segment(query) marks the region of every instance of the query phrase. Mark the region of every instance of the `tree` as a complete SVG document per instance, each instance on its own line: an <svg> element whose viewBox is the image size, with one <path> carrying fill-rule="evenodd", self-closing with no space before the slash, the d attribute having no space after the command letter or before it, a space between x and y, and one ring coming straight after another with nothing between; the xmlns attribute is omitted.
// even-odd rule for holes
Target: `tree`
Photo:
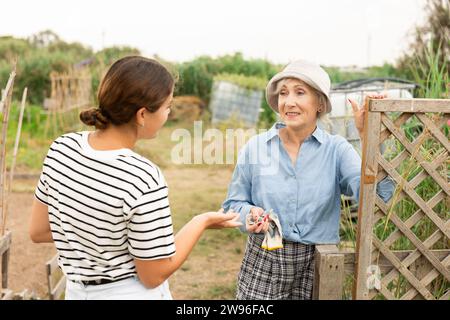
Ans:
<svg viewBox="0 0 450 320"><path fill-rule="evenodd" d="M46 47L47 47L52 44L60 41L60 37L54 32L51 30L46 29L48 30L41 31L33 35L29 38L30 43L34 46L39 48Z"/></svg>
<svg viewBox="0 0 450 320"><path fill-rule="evenodd" d="M422 26L416 26L414 33L414 40L411 44L409 50L398 60L397 65L408 78L415 79L414 71L419 62L427 69L434 67L428 62L431 60L436 61L436 59L430 59L430 55L437 58L438 67L445 66L444 74L450 78L449 62L450 56L450 6L448 0L428 0L426 5L427 17L426 23Z"/></svg>

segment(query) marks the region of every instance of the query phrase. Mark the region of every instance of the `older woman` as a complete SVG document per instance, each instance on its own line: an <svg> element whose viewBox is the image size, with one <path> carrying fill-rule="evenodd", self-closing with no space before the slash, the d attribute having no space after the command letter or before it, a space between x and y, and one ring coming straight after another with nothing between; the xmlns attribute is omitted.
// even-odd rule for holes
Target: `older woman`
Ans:
<svg viewBox="0 0 450 320"><path fill-rule="evenodd" d="M237 299L311 299L314 273L314 244L337 244L339 239L340 197L342 193L357 200L359 196L361 159L350 143L340 136L329 134L317 126L317 119L332 111L329 97L330 79L327 73L318 65L302 60L290 63L286 68L271 79L266 88L266 99L273 110L278 113L282 121L276 124L268 131L252 138L241 151L223 207L240 213L240 218L243 223L241 230L250 233L238 278ZM282 248L274 250L262 249L264 234L268 229L272 219L257 219L272 209L280 221L275 224L282 229ZM392 195L393 185L388 179L378 185L377 192L386 201ZM359 108L354 101L350 101L353 108L356 126L361 136L363 128L363 108ZM370 98L383 98L376 94Z"/></svg>

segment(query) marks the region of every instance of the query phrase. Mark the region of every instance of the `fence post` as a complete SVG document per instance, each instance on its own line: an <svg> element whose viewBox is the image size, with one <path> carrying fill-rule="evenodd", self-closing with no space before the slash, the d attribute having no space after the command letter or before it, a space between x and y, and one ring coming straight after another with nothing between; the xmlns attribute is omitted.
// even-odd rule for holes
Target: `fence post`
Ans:
<svg viewBox="0 0 450 320"><path fill-rule="evenodd" d="M353 291L353 299L361 300L365 300L369 299L369 290L366 284L367 275L366 271L371 263L371 259L373 214L375 201L376 179L378 171L378 164L376 160L376 155L378 151L378 144L380 133L380 129L381 117L379 112L369 112L369 106L366 105L366 111L364 123L364 132L362 156L362 164L358 216L358 224L355 263L355 280Z"/></svg>
<svg viewBox="0 0 450 320"><path fill-rule="evenodd" d="M3 289L6 289L8 284L8 269L10 252L11 236L11 232L7 231L3 238L0 239L0 248L1 264L2 286Z"/></svg>
<svg viewBox="0 0 450 320"><path fill-rule="evenodd" d="M316 245L315 258L315 270L313 294L313 299L318 300L341 300L342 298L344 275L344 254L339 252L339 250L336 245Z"/></svg>

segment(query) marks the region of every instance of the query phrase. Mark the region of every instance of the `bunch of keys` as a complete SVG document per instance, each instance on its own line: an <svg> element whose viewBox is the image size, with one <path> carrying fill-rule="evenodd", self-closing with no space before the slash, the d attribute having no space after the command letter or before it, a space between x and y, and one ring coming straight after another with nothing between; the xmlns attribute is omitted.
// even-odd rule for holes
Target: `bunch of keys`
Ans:
<svg viewBox="0 0 450 320"><path fill-rule="evenodd" d="M270 212L271 214L273 210L271 208L269 212L265 212L261 215L260 215L256 221L254 221L253 218L250 219L249 224L252 225L256 223L259 225L264 221L265 221L269 218Z"/></svg>

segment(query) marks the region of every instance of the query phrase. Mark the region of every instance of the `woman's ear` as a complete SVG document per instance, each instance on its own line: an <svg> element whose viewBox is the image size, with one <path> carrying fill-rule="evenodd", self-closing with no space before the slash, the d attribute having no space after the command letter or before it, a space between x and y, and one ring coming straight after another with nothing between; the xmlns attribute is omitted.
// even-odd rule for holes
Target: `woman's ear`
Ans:
<svg viewBox="0 0 450 320"><path fill-rule="evenodd" d="M141 107L141 108L137 110L136 115L136 124L141 127L144 127L145 123L145 115L146 109L145 107Z"/></svg>

